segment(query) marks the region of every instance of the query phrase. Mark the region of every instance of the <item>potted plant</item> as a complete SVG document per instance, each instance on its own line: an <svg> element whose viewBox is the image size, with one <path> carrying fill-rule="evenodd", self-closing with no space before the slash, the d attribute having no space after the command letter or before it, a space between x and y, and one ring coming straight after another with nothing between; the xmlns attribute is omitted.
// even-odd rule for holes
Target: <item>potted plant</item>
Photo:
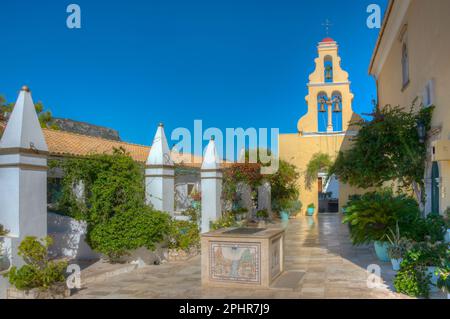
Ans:
<svg viewBox="0 0 450 319"><path fill-rule="evenodd" d="M200 207L201 199L201 193L195 189L191 192L190 196L192 200L192 202L191 204L194 209L196 209Z"/></svg>
<svg viewBox="0 0 450 319"><path fill-rule="evenodd" d="M307 215L309 216L313 216L315 211L315 205L312 203L308 205L307 208Z"/></svg>
<svg viewBox="0 0 450 319"><path fill-rule="evenodd" d="M14 266L4 275L9 281L12 287L8 289L7 298L16 299L50 299L63 298L70 295L70 291L65 284L65 273L67 266L66 261L51 261L48 257L48 249L52 242L51 236L39 241L36 237L27 236L20 244L18 248L18 253L23 259L26 264L19 268Z"/></svg>
<svg viewBox="0 0 450 319"><path fill-rule="evenodd" d="M350 200L346 208L346 213L343 222L350 226L350 234L353 244L357 245L364 244L373 243L376 254L380 261L387 262L391 261L388 252L390 245L389 241L386 236L390 234L389 229L394 229L397 223L403 237L410 239L410 237L415 228L414 221L420 217L420 210L415 199L406 195L394 195L391 189L383 189L376 192L367 193L359 197L355 197Z"/></svg>
<svg viewBox="0 0 450 319"><path fill-rule="evenodd" d="M392 266L394 271L398 271L400 269L400 265L407 250L407 244L408 244L407 240L401 238L398 224L397 222L395 232L391 229L389 229L391 234L387 235L390 245L388 249L388 254L391 260Z"/></svg>
<svg viewBox="0 0 450 319"><path fill-rule="evenodd" d="M446 266L440 267L437 270L438 279L437 282L437 287L447 294L447 299L450 299L450 266L448 263Z"/></svg>
<svg viewBox="0 0 450 319"><path fill-rule="evenodd" d="M268 218L269 217L268 213L266 209L261 209L263 210L258 210L256 213L256 217L260 220L264 220Z"/></svg>

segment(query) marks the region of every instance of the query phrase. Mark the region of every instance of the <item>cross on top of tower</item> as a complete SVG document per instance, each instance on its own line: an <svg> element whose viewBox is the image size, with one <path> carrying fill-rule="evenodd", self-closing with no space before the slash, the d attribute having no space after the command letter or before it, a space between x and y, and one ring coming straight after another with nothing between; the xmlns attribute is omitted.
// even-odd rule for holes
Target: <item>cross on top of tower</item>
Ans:
<svg viewBox="0 0 450 319"><path fill-rule="evenodd" d="M323 24L322 22L322 25L325 29L327 38L329 35L329 31L331 26L333 26L333 24L331 24L331 23L327 18Z"/></svg>

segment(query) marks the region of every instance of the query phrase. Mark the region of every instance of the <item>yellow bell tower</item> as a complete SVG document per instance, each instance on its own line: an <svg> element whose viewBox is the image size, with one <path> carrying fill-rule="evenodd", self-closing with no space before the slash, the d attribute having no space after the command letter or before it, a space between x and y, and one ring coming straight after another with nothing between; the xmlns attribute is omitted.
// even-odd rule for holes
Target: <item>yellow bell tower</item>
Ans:
<svg viewBox="0 0 450 319"><path fill-rule="evenodd" d="M338 54L338 45L332 38L325 38L318 44L318 56L315 60L315 71L309 75L308 94L305 99L308 107L307 114L302 117L298 122L297 129L302 134L325 132L330 133L343 132L347 131L349 122L351 121L353 114L352 106L353 96L350 90L350 83L348 77L348 73L341 69L341 59ZM320 130L321 118L325 119L324 130Z"/></svg>
<svg viewBox="0 0 450 319"><path fill-rule="evenodd" d="M362 191L341 183L334 177L334 187L323 184L327 179L326 172L320 172L316 183L307 186L305 180L305 173L307 166L314 154L319 153L327 154L334 160L339 151L347 149L351 144L351 137L356 135L356 129L349 124L361 118L354 113L352 107L353 95L350 90L349 74L341 69L341 59L338 54L338 45L336 41L327 37L318 44L318 56L315 60L315 70L309 75L308 94L305 99L307 104L307 113L301 117L297 124L297 132L289 134L280 134L279 141L279 150L280 158L287 161L296 166L300 176L298 183L300 190L299 200L303 203L302 213L309 204L315 204L316 211L331 211L329 203L333 203L333 210L340 209L348 200L349 195L361 193ZM323 196L328 196L326 202Z"/></svg>

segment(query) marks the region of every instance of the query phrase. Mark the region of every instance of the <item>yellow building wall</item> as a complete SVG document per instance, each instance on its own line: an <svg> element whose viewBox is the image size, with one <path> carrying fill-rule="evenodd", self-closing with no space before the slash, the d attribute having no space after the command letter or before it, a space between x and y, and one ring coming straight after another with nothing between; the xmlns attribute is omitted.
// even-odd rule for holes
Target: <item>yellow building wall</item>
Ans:
<svg viewBox="0 0 450 319"><path fill-rule="evenodd" d="M307 205L314 203L317 212L318 206L318 183L313 183L310 189L305 186L305 171L308 164L314 154L319 152L327 154L334 160L340 150L344 151L350 147L351 141L351 136L347 136L343 134L337 135L327 135L305 136L297 134L281 134L279 142L280 157L297 167L300 177L297 182L300 189L300 193L299 200L303 203L302 213L305 213ZM343 183L339 183L339 211L347 203L349 195L360 194L365 190L359 190Z"/></svg>
<svg viewBox="0 0 450 319"><path fill-rule="evenodd" d="M428 81L434 79L434 103L436 107L433 117L432 126L439 129L435 135L430 138L426 177L427 187L431 183L432 141L440 139L449 139L450 135L450 21L450 0L434 0L430 1L412 0L401 25L407 25L406 34L409 56L409 73L410 82L404 89L402 85L402 43L400 39L400 34L395 34L395 40L389 52L381 52L377 53L386 55L385 61L377 78L379 103L381 107L388 105L398 105L409 108L415 98L419 97L417 108L420 107L421 98ZM440 190L440 206L441 214L450 204L450 165L448 161L441 161L439 164L441 177ZM385 33L384 37L391 36Z"/></svg>

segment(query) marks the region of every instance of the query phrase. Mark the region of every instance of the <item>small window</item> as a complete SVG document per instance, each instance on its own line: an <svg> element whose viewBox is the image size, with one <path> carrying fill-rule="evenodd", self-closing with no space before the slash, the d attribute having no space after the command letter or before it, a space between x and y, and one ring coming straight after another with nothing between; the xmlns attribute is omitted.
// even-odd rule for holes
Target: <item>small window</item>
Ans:
<svg viewBox="0 0 450 319"><path fill-rule="evenodd" d="M424 107L428 107L432 105L434 105L434 80L429 80L425 86L422 98L422 102Z"/></svg>
<svg viewBox="0 0 450 319"><path fill-rule="evenodd" d="M332 57L327 55L324 59L324 82L327 83L332 83L334 75L333 74L333 62Z"/></svg>
<svg viewBox="0 0 450 319"><path fill-rule="evenodd" d="M409 75L409 58L408 47L406 41L404 41L402 45L402 79L403 83L402 84L403 88L404 88L408 85L410 80Z"/></svg>

